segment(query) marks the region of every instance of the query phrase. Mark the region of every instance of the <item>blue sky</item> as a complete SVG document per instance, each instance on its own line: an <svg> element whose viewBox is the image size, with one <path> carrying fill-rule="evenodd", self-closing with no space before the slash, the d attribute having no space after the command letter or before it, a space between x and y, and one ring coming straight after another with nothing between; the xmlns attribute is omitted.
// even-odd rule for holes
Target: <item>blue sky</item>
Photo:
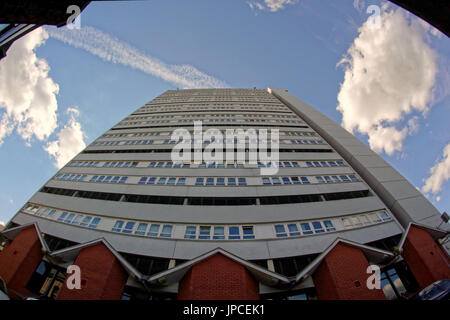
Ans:
<svg viewBox="0 0 450 320"><path fill-rule="evenodd" d="M55 163L60 163L86 145L140 106L169 89L183 88L185 82L194 87L198 84L221 84L232 87L282 87L339 123L346 114L346 128L377 152L413 184L424 191L440 212L450 210L449 183L450 163L450 130L447 123L450 118L449 74L450 43L448 38L394 5L383 6L383 2L374 1L369 4L380 7L382 27L371 29L365 1L259 0L251 1L185 0L173 1L93 2L81 14L81 30L56 30L48 27L39 39L36 33L35 47L11 48L6 58L0 61L0 82L9 81L10 77L24 77L8 87L0 85L0 116L5 120L0 123L0 166L0 221L8 221L17 211L57 170ZM32 118L30 111L45 103L52 106L40 114L58 116L53 120ZM14 88L27 88L47 98L28 99L14 95ZM13 59L29 59L31 64L17 75L13 68L18 68ZM33 74L38 73L43 80L24 87L27 70ZM37 65L33 57L45 60L49 69ZM137 57L123 57L130 47L137 52ZM108 54L120 60L115 63L107 60ZM189 65L180 72L174 65ZM338 65L344 56L351 62ZM355 52L364 52L364 59L359 58ZM151 62L160 63L158 68L150 67ZM356 50L348 51L353 44ZM27 129L19 129L28 123Z"/></svg>

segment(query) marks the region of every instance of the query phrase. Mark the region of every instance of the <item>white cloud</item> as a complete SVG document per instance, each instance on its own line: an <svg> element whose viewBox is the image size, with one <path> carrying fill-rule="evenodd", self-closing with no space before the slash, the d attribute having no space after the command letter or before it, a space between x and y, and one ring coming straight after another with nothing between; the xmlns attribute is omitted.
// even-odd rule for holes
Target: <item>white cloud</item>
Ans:
<svg viewBox="0 0 450 320"><path fill-rule="evenodd" d="M418 128L418 117L410 117L415 110L424 114L429 110L437 71L435 53L424 40L424 29L420 22L414 17L410 23L400 9L388 11L384 6L381 15L381 24L377 29L371 20L366 21L359 29L359 34L348 51L346 56L337 65L344 65L345 75L338 96L338 105L337 110L343 114L342 125L351 132L358 131L363 134L367 134L370 147L377 152L384 152L391 156L395 151L402 151L404 139L410 134L414 134Z"/></svg>
<svg viewBox="0 0 450 320"><path fill-rule="evenodd" d="M443 156L441 160L430 169L430 175L425 181L425 183L421 190L424 192L430 192L434 194L440 192L443 184L450 179L450 142L444 148L443 152Z"/></svg>
<svg viewBox="0 0 450 320"><path fill-rule="evenodd" d="M49 142L44 149L55 159L55 165L57 168L61 168L77 154L85 148L84 135L81 125L75 118L79 115L79 111L75 108L68 108L67 112L71 115L68 124L63 127L57 134L58 139L54 141Z"/></svg>
<svg viewBox="0 0 450 320"><path fill-rule="evenodd" d="M48 36L44 29L38 28L14 43L10 48L6 57L0 61L0 108L5 109L0 121L0 146L3 142L4 138L12 133L14 129L29 145L33 137L43 141L57 128L57 117L56 112L58 107L56 97L60 88L48 74L50 69L46 61L37 57L34 50L45 42Z"/></svg>
<svg viewBox="0 0 450 320"><path fill-rule="evenodd" d="M247 2L247 3L251 9L266 10L273 12L276 12L280 10L285 8L286 5L292 5L298 3L298 0L264 0L264 4L260 2L255 1Z"/></svg>
<svg viewBox="0 0 450 320"><path fill-rule="evenodd" d="M71 30L65 27L61 28L49 27L45 29L51 37L59 40L70 45L87 51L105 61L122 64L129 67L140 70L148 74L153 75L183 88L207 88L212 87L219 88L228 86L226 83L208 75L189 65L170 65L163 62L144 53L122 41L104 32L92 27L83 27L78 30L76 29Z"/></svg>
<svg viewBox="0 0 450 320"><path fill-rule="evenodd" d="M4 221L0 221L0 225L1 225L5 226L5 222Z"/></svg>

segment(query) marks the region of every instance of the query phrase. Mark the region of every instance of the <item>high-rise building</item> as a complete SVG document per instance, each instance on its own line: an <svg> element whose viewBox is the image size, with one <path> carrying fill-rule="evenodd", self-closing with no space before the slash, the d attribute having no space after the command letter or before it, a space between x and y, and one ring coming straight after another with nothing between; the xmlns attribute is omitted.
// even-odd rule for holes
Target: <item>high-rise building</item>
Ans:
<svg viewBox="0 0 450 320"><path fill-rule="evenodd" d="M441 221L439 213L420 192L386 162L351 134L322 114L282 89L194 89L190 90L170 90L140 108L103 134L56 173L23 207L12 219L1 234L6 243L0 254L0 274L15 296L38 295L60 299L373 299L397 298L414 292L437 280L450 277L447 254L438 241L448 233L448 224ZM182 132L176 135L174 130L183 129L193 137L191 149L204 157L210 143L238 143L238 139L226 135L226 129L240 129L250 132L252 128L261 135L248 138L257 145L258 161L247 161L252 150L249 144L244 148L245 160L223 157L224 161L198 158L175 160L172 152ZM279 159L267 161L262 158L261 129L268 129L268 142L272 152ZM372 288L367 280L380 267L381 289ZM69 265L80 267L80 289L71 287L77 282L68 278L78 272ZM204 133L213 128L223 133L223 137L210 137ZM233 147L231 155L237 155L238 147ZM201 132L195 127L201 121Z"/></svg>

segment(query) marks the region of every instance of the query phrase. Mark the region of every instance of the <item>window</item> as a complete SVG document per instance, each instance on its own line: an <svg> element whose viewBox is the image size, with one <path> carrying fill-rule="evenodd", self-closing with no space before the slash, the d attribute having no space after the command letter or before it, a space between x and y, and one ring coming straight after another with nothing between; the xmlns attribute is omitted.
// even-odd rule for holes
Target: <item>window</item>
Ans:
<svg viewBox="0 0 450 320"><path fill-rule="evenodd" d="M342 218L342 220L344 227L351 227L352 225L352 224L349 218Z"/></svg>
<svg viewBox="0 0 450 320"><path fill-rule="evenodd" d="M207 178L206 181L206 186L213 186L214 184L214 178Z"/></svg>
<svg viewBox="0 0 450 320"><path fill-rule="evenodd" d="M315 233L321 233L325 232L321 223L322 222L316 221L314 222L312 222L312 223Z"/></svg>
<svg viewBox="0 0 450 320"><path fill-rule="evenodd" d="M379 215L383 221L387 221L391 220L390 216L384 211L383 211L379 213Z"/></svg>
<svg viewBox="0 0 450 320"><path fill-rule="evenodd" d="M135 225L135 222L127 222L124 229L123 228L122 233L131 234L133 229Z"/></svg>
<svg viewBox="0 0 450 320"><path fill-rule="evenodd" d="M196 231L197 227L195 226L187 226L184 238L187 239L195 239L196 237Z"/></svg>
<svg viewBox="0 0 450 320"><path fill-rule="evenodd" d="M310 182L307 177L301 177L301 180L303 184L310 184Z"/></svg>
<svg viewBox="0 0 450 320"><path fill-rule="evenodd" d="M156 180L156 177L150 177L147 183L148 184L155 184Z"/></svg>
<svg viewBox="0 0 450 320"><path fill-rule="evenodd" d="M211 227L209 226L200 226L200 231L198 239L210 239L210 231Z"/></svg>
<svg viewBox="0 0 450 320"><path fill-rule="evenodd" d="M331 232L336 230L331 221L330 220L326 220L324 221L323 222L323 223L325 227L327 232Z"/></svg>
<svg viewBox="0 0 450 320"><path fill-rule="evenodd" d="M102 218L94 218L91 223L90 223L88 227L94 229L96 229L101 219Z"/></svg>
<svg viewBox="0 0 450 320"><path fill-rule="evenodd" d="M174 185L176 180L176 178L172 177L171 176L168 180L167 184L170 185Z"/></svg>
<svg viewBox="0 0 450 320"><path fill-rule="evenodd" d="M146 180L147 182L147 177L141 177L138 183L139 184L145 184Z"/></svg>
<svg viewBox="0 0 450 320"><path fill-rule="evenodd" d="M353 182L357 182L358 180L356 176L354 175L349 175L349 177Z"/></svg>
<svg viewBox="0 0 450 320"><path fill-rule="evenodd" d="M88 225L92 219L92 216L86 216L82 221L80 224L80 226L88 226Z"/></svg>
<svg viewBox="0 0 450 320"><path fill-rule="evenodd" d="M119 183L125 183L128 178L129 177L121 177L119 181Z"/></svg>
<svg viewBox="0 0 450 320"><path fill-rule="evenodd" d="M342 175L339 177L343 180L342 181L346 182L350 182L350 180L346 175Z"/></svg>
<svg viewBox="0 0 450 320"><path fill-rule="evenodd" d="M112 231L117 232L121 232L122 226L123 228L124 221L122 221L118 220L118 222L117 220L113 228L112 227Z"/></svg>
<svg viewBox="0 0 450 320"><path fill-rule="evenodd" d="M74 213L70 213L64 221L66 223L70 223L75 216L75 215Z"/></svg>
<svg viewBox="0 0 450 320"><path fill-rule="evenodd" d="M238 178L238 184L241 186L245 186L247 185L246 180L246 178Z"/></svg>
<svg viewBox="0 0 450 320"><path fill-rule="evenodd" d="M291 182L289 178L290 177L282 177L282 180L284 184L291 184Z"/></svg>
<svg viewBox="0 0 450 320"><path fill-rule="evenodd" d="M299 236L300 234L297 224L288 224L289 236Z"/></svg>
<svg viewBox="0 0 450 320"><path fill-rule="evenodd" d="M186 178L184 177L180 177L182 178L179 178L176 184L177 185L185 185Z"/></svg>
<svg viewBox="0 0 450 320"><path fill-rule="evenodd" d="M263 179L262 177L263 184L266 185L271 185L270 179L266 177L264 177Z"/></svg>
<svg viewBox="0 0 450 320"><path fill-rule="evenodd" d="M62 212L60 216L57 220L58 221L63 222L65 217L69 214L66 212Z"/></svg>
<svg viewBox="0 0 450 320"><path fill-rule="evenodd" d="M254 233L253 226L244 226L242 227L243 231L243 239L254 239L255 237Z"/></svg>
<svg viewBox="0 0 450 320"><path fill-rule="evenodd" d="M223 178L217 178L217 182L216 185L219 186L224 186L225 184L225 179Z"/></svg>
<svg viewBox="0 0 450 320"><path fill-rule="evenodd" d="M164 177L160 177L157 183L157 184L161 185L166 183L166 179L168 178Z"/></svg>
<svg viewBox="0 0 450 320"><path fill-rule="evenodd" d="M234 178L228 178L228 180L227 185L230 186L235 186L236 184L236 179Z"/></svg>
<svg viewBox="0 0 450 320"><path fill-rule="evenodd" d="M301 184L301 183L298 177L291 177L291 182L292 180L293 184Z"/></svg>
<svg viewBox="0 0 450 320"><path fill-rule="evenodd" d="M139 223L139 224L135 232L136 235L145 235L146 230L148 226L148 224L146 223Z"/></svg>
<svg viewBox="0 0 450 320"><path fill-rule="evenodd" d="M283 225L275 225L276 238L277 237L287 237L287 232L286 234L285 226Z"/></svg>
<svg viewBox="0 0 450 320"><path fill-rule="evenodd" d="M205 178L197 178L196 181L195 185L198 186L203 186L204 182L203 183L204 179Z"/></svg>
<svg viewBox="0 0 450 320"><path fill-rule="evenodd" d="M147 234L147 236L156 237L158 236L160 225L158 224L151 224L149 231Z"/></svg>
<svg viewBox="0 0 450 320"><path fill-rule="evenodd" d="M313 232L309 223L301 223L300 225L304 235L308 235L313 234Z"/></svg>
<svg viewBox="0 0 450 320"><path fill-rule="evenodd" d="M232 226L228 227L229 234L228 239L232 240L236 239L240 239L240 234L239 227L235 226Z"/></svg>
<svg viewBox="0 0 450 320"><path fill-rule="evenodd" d="M273 177L272 180L274 185L280 185L281 183L280 179L277 177Z"/></svg>
<svg viewBox="0 0 450 320"><path fill-rule="evenodd" d="M319 184L320 183L325 183L325 182L322 176L316 176L316 178Z"/></svg>
<svg viewBox="0 0 450 320"><path fill-rule="evenodd" d="M172 232L173 226L171 225L163 225L162 232L161 230L160 237L169 237L169 239L172 235Z"/></svg>
<svg viewBox="0 0 450 320"><path fill-rule="evenodd" d="M220 240L225 239L225 237L224 233L225 229L223 226L215 226L214 229L213 239Z"/></svg>

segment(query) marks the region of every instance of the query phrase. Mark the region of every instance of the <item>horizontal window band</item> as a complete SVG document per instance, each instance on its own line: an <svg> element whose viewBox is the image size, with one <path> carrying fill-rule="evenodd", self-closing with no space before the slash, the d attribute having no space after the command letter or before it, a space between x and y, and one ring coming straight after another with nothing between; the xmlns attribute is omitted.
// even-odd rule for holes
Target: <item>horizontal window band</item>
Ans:
<svg viewBox="0 0 450 320"><path fill-rule="evenodd" d="M115 149L111 150L86 150L81 153L87 154L106 153L171 153L173 149ZM290 152L307 152L330 153L334 151L330 149L279 149L278 152ZM192 149L191 150L192 153L198 150ZM227 149L223 149L223 153L227 151ZM238 152L238 150L234 148L234 152ZM269 147L266 151L270 151ZM254 151L258 152L258 149ZM202 148L202 153L204 150Z"/></svg>
<svg viewBox="0 0 450 320"><path fill-rule="evenodd" d="M188 197L166 196L144 195L98 192L48 187L43 187L39 192L68 196L101 200L117 201L141 203L167 204L178 205L185 205L220 206L254 205L258 204L263 205L314 202L341 200L359 198L373 196L368 190L363 190L344 192L316 194L298 195L274 196L248 197Z"/></svg>
<svg viewBox="0 0 450 320"><path fill-rule="evenodd" d="M310 128L307 126L302 125L294 126L290 125L274 124L270 124L264 125L266 124L253 123L255 124L202 124L202 127L232 127L230 126L237 127L243 127L247 126L254 127L270 127L277 128L281 127L300 128ZM193 122L191 125L184 124L180 125L174 125L166 126L168 125L150 126L128 127L125 126L121 128L118 128L114 127L109 130L126 130L135 129L156 128L179 127L189 127L194 126Z"/></svg>

